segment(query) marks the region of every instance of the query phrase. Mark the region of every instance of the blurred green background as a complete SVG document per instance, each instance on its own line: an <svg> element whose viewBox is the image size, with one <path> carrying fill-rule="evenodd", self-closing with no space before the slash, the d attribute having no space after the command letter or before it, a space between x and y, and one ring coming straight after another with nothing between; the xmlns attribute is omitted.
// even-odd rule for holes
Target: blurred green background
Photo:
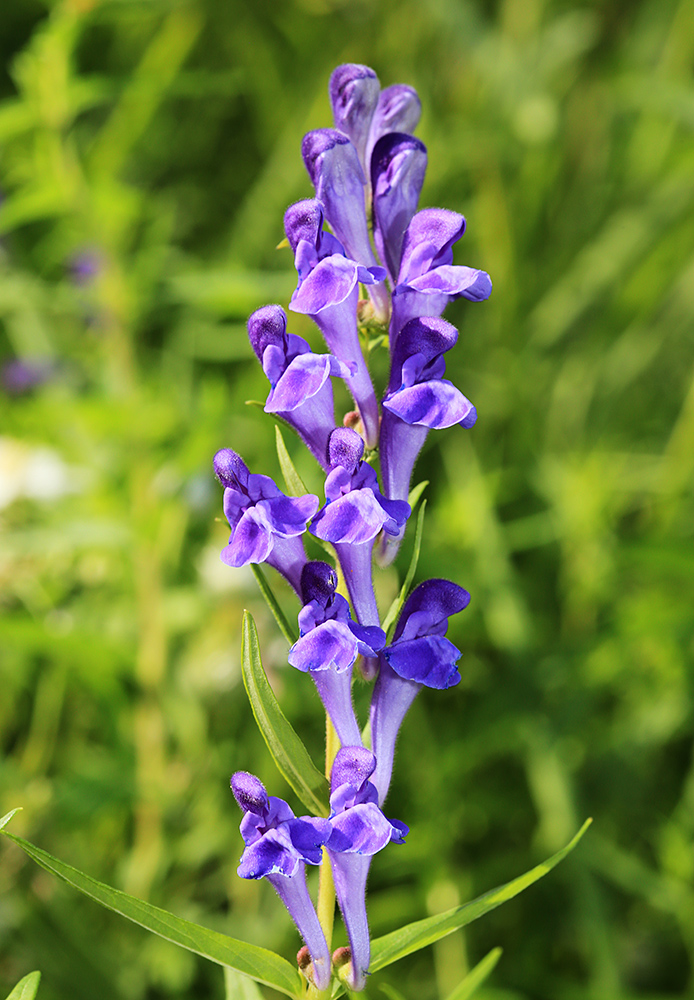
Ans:
<svg viewBox="0 0 694 1000"><path fill-rule="evenodd" d="M416 477L432 480L419 578L447 575L471 590L473 602L448 633L464 653L460 687L421 695L404 724L387 811L413 827L406 847L383 852L373 865L369 908L374 936L472 897L520 873L567 841L587 814L596 821L573 857L519 899L369 981L369 997L443 998L472 963L497 944L505 953L479 1000L620 1000L694 995L694 807L692 654L694 650L694 2L690 0L254 0L5 0L0 9L0 413L0 736L0 814L22 805L11 829L96 877L212 927L292 955L299 939L270 887L235 877L242 842L227 777L238 768L257 772L275 794L289 796L253 724L239 674L241 609L248 605L258 618L265 660L284 709L320 760L323 723L318 700L286 662L286 647L247 573L218 562L227 533L210 457L222 445L238 448L252 469L278 476L272 422L243 401L264 398L267 386L246 342L245 318L258 305L288 300L295 281L290 253L278 249L285 206L312 193L299 154L304 131L331 123L326 84L333 66L351 60L373 65L384 85L407 81L420 91L430 166L421 203L462 211L469 223L455 260L490 271L495 291L486 305L454 304L446 314L462 331L448 375L479 407L477 426L431 434ZM33 967L43 970L40 1000L222 998L222 970L142 931L67 889L5 842L0 847L0 994ZM290 440L293 457L316 493L322 488L318 471ZM319 344L304 316L290 326ZM397 585L392 571L381 585L384 604ZM290 593L279 589L289 615L297 611Z"/></svg>

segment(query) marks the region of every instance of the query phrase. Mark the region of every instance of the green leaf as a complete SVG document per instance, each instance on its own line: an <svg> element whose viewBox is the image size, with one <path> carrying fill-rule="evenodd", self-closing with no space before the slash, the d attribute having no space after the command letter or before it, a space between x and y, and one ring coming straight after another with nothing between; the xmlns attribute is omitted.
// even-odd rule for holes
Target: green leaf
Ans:
<svg viewBox="0 0 694 1000"><path fill-rule="evenodd" d="M429 484L429 481L425 480L413 487L408 496L408 502L413 512L417 505L421 496L426 488Z"/></svg>
<svg viewBox="0 0 694 1000"><path fill-rule="evenodd" d="M276 446L279 463L285 483L289 495L296 497L306 495L309 491L303 482L294 465L285 444L283 436L279 426L275 425Z"/></svg>
<svg viewBox="0 0 694 1000"><path fill-rule="evenodd" d="M244 683L258 727L278 768L303 804L316 815L327 816L328 784L324 776L314 765L303 743L283 713L268 681L261 660L257 631L254 620L248 611L243 611L242 668Z"/></svg>
<svg viewBox="0 0 694 1000"><path fill-rule="evenodd" d="M298 640L298 632L292 629L260 567L256 564L249 564L263 596L280 630L290 645L292 645Z"/></svg>
<svg viewBox="0 0 694 1000"><path fill-rule="evenodd" d="M227 1000L264 1000L260 991L254 980L247 977L226 966L224 970L225 996Z"/></svg>
<svg viewBox="0 0 694 1000"><path fill-rule="evenodd" d="M468 1000L489 975L496 965L502 953L502 949L498 947L488 953L465 977L449 995L447 1000Z"/></svg>
<svg viewBox="0 0 694 1000"><path fill-rule="evenodd" d="M414 547L408 571L402 586L398 595L391 605L382 626L387 636L389 642L392 637L389 633L393 627L408 595L416 570L420 553L423 530L423 522L427 501L423 500L418 514L415 535ZM421 484L424 488L427 483Z"/></svg>
<svg viewBox="0 0 694 1000"><path fill-rule="evenodd" d="M20 980L5 1000L34 1000L37 992L41 977L41 971L33 971Z"/></svg>
<svg viewBox="0 0 694 1000"><path fill-rule="evenodd" d="M444 913L412 923L372 942L372 959L369 972L375 972L465 926L517 895L545 875L568 855L575 847L592 821L588 819L567 846L542 863L516 879L481 896L470 902L454 908Z"/></svg>
<svg viewBox="0 0 694 1000"><path fill-rule="evenodd" d="M22 810L22 807L17 807L9 812L4 816L0 820L0 830L2 830L10 821L17 812Z"/></svg>
<svg viewBox="0 0 694 1000"><path fill-rule="evenodd" d="M303 987L299 972L284 959L269 950L237 940L176 916L162 909L102 883L64 863L32 844L3 830L2 834L22 848L39 865L91 898L161 937L217 963L231 968L292 997L299 996Z"/></svg>

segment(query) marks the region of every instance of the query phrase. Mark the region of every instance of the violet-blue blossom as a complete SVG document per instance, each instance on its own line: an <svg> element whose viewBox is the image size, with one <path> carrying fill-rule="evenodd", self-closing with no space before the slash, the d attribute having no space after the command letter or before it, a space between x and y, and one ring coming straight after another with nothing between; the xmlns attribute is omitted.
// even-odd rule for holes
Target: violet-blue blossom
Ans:
<svg viewBox="0 0 694 1000"><path fill-rule="evenodd" d="M299 614L300 638L288 652L288 662L297 669L310 673L342 745L358 745L362 742L360 730L353 709L351 693L352 669L358 654L368 657L375 657L385 644L385 635L379 627L362 625L352 620L347 600L337 592L337 574L326 562L307 562L302 571L301 586L304 605Z"/></svg>
<svg viewBox="0 0 694 1000"><path fill-rule="evenodd" d="M421 316L439 316L448 303L461 296L475 302L489 298L492 285L488 274L481 270L453 264L453 244L463 236L466 224L464 217L458 213L443 209L431 208L421 210L412 218L404 237L397 284L393 292L393 309L390 328L391 351L395 346L399 333L410 319Z"/></svg>
<svg viewBox="0 0 694 1000"><path fill-rule="evenodd" d="M318 498L310 494L299 497L289 497L282 493L270 477L251 473L239 455L226 447L217 452L214 458L214 467L217 478L224 487L224 512L231 529L229 543L221 552L221 560L232 567L265 562L277 569L299 594L301 573L306 557L301 537L319 504Z"/></svg>
<svg viewBox="0 0 694 1000"><path fill-rule="evenodd" d="M423 142L410 135L397 132L384 135L375 146L371 159L371 174L374 229L374 240L379 254L388 271L391 281L394 285L399 271L404 235L416 210L424 179L427 163L427 152Z"/></svg>
<svg viewBox="0 0 694 1000"><path fill-rule="evenodd" d="M372 779L378 791L380 804L384 801L390 784L396 739L402 722L414 699L423 686L439 689L446 689L459 683L460 675L456 665L461 653L445 636L450 616L466 608L470 600L470 594L458 584L442 579L430 579L416 587L404 604L391 643L383 649L379 657L380 668L371 703L371 726L372 744L377 763Z"/></svg>
<svg viewBox="0 0 694 1000"><path fill-rule="evenodd" d="M330 77L329 94L336 128L347 135L356 149L367 181L370 175L371 151L380 138L390 132L412 133L417 126L421 113L421 103L415 89L403 83L392 85L379 92L381 86L372 68L358 64L343 64L335 69Z"/></svg>
<svg viewBox="0 0 694 1000"><path fill-rule="evenodd" d="M325 483L326 503L312 521L309 528L312 534L334 545L357 619L363 625L379 625L379 620L372 582L372 551L375 538L381 530L392 535L399 534L411 511L409 504L403 501L386 499L380 491L375 470L363 460L364 442L356 432L348 428L336 428L330 437L328 451L331 469Z"/></svg>
<svg viewBox="0 0 694 1000"><path fill-rule="evenodd" d="M238 875L248 879L267 878L288 910L307 946L312 959L314 983L319 990L326 990L330 982L331 970L330 954L327 943L307 888L305 870L305 864L319 865L322 859L322 847L333 833L329 820L312 817L296 818L288 804L282 799L268 796L265 787L256 777L246 772L236 772L231 779L231 788L238 804L244 813L240 827L245 846L238 869Z"/></svg>
<svg viewBox="0 0 694 1000"><path fill-rule="evenodd" d="M305 339L287 332L286 314L279 305L267 305L254 312L248 320L248 331L251 344L271 385L271 389L264 407L265 412L277 414L295 428L319 463L327 469L327 444L329 436L335 425L331 375L348 379L356 368L355 364L348 365L327 354L314 354Z"/></svg>
<svg viewBox="0 0 694 1000"><path fill-rule="evenodd" d="M351 973L348 977L352 990L363 990L370 963L370 943L365 901L366 883L372 857L391 842L402 843L409 830L404 823L386 818L379 807L377 790L369 779L373 773L376 763L373 753L361 746L342 747L336 756L331 773L330 822L332 831L326 845L330 858L336 893L349 939L351 954Z"/></svg>
<svg viewBox="0 0 694 1000"><path fill-rule="evenodd" d="M378 405L371 380L360 345L356 317L359 283L370 285L385 278L385 269L378 267L366 267L345 256L343 247L333 235L323 231L323 207L317 200L306 200L290 206L285 215L285 233L294 252L299 281L289 305L293 311L310 315L319 328L331 353L344 364L356 364L356 370L349 380L348 387L358 407L369 447L375 447L378 436Z"/></svg>
<svg viewBox="0 0 694 1000"><path fill-rule="evenodd" d="M458 332L449 322L437 317L421 317L408 321L398 337L392 356L390 381L383 401L379 451L384 492L390 499L407 499L413 467L430 429L442 429L458 424L467 429L475 423L477 415L475 406L446 378L444 353L456 344ZM386 564L395 557L400 539L388 537L381 553L381 563Z"/></svg>

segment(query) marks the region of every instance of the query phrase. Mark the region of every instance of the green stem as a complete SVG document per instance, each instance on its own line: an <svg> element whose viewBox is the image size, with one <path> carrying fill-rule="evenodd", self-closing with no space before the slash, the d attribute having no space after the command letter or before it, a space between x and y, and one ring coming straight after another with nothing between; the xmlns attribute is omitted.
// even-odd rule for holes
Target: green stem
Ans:
<svg viewBox="0 0 694 1000"><path fill-rule="evenodd" d="M324 849L319 876L319 886L317 906L317 914L327 942L329 951L331 947L336 899L331 867L328 853ZM325 774L329 781L335 757L340 747L340 742L330 718L326 716L326 759ZM307 997L312 1000L328 995L317 990L313 986L309 986Z"/></svg>

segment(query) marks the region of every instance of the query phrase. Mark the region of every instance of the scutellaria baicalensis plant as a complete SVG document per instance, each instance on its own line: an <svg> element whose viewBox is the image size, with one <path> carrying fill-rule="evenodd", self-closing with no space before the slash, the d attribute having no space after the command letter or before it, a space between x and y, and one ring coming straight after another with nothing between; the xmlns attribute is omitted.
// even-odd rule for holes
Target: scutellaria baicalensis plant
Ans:
<svg viewBox="0 0 694 1000"><path fill-rule="evenodd" d="M92 879L5 830L16 809L0 820L0 831L43 866L94 899L169 940L227 967L227 998L257 993L233 976L248 977L294 998L335 996L364 989L369 974L469 923L538 880L573 848L587 824L565 848L528 873L468 904L370 940L365 888L374 856L392 843L403 845L409 827L382 812L391 781L397 738L411 704L423 686L445 693L460 681L458 648L446 637L450 617L466 609L471 595L455 581L428 578L413 588L423 527L424 499L417 515L412 559L399 594L385 615L378 606L373 583L374 556L382 566L395 560L424 483L410 492L414 464L430 430L475 425L477 409L445 376L445 354L457 344L457 330L440 315L453 299L481 302L491 294L487 272L453 263L453 247L466 230L463 215L442 208L417 209L427 163L427 148L411 134L420 119L420 102L413 88L400 84L381 90L375 72L364 65L338 66L329 83L335 125L306 135L301 152L316 195L288 207L283 221L299 279L288 308L313 318L329 351L316 354L304 339L290 332L284 308L273 303L256 310L248 320L249 341L271 386L263 410L296 432L316 461L316 493L306 490L278 429L277 446L287 493L269 477L250 470L236 451L223 446L214 457L214 471L224 489L223 507L231 532L220 558L232 569L250 564L288 645L287 663L312 679L326 712L326 761L323 775L284 715L263 670L255 623L244 613L242 670L253 713L279 770L310 815L298 816L284 799L269 795L258 778L240 769L231 776L231 789L242 812L241 833L245 845L237 871L243 879L267 879L286 907L303 940L295 967L277 954L185 920ZM298 632L290 625L258 564L265 563L286 579L297 598ZM391 370L380 403L366 362L372 347L388 344ZM368 720L358 721L351 694L356 672L373 685ZM332 378L343 380L357 406L335 424ZM496 948L451 995L467 997L497 961ZM23 391L41 374L19 372L5 379L7 391ZM341 911L348 943L331 952L336 903ZM317 906L307 884L306 865L320 868Z"/></svg>
<svg viewBox="0 0 694 1000"><path fill-rule="evenodd" d="M370 948L365 896L370 859L392 840L403 844L408 827L380 812L389 787L398 730L420 687L447 689L461 680L456 665L461 653L445 636L449 616L465 609L471 597L460 585L444 580L425 580L404 600L391 642L387 643L373 585L374 551L383 564L395 559L412 511L408 499L414 463L430 429L474 425L476 408L445 376L445 353L455 345L458 331L440 316L447 304L460 296L476 302L488 298L492 284L486 272L453 264L453 245L465 232L465 218L446 209L417 209L427 163L427 148L411 134L420 117L420 103L414 89L400 84L381 91L377 76L369 67L347 64L334 70L329 87L335 125L306 134L301 153L316 196L289 206L284 217L285 234L293 253L299 281L288 308L313 318L330 352L316 355L305 341L288 331L286 314L278 304L258 309L248 320L249 339L272 387L264 409L284 419L299 434L325 474L323 506L310 494L286 497L268 477L250 473L238 455L225 447L214 458L232 536L221 557L230 566L267 562L287 579L303 603L298 615L300 636L289 649L288 662L314 680L334 736L328 740L329 814L327 820L297 819L284 801L268 797L258 779L239 771L231 784L243 812L242 832L246 846L238 873L245 878L267 877L286 905L306 944L300 966L317 991L327 988L326 937L307 897L304 865L318 863L324 848L350 943L336 955L335 970L351 990L362 990L369 972ZM380 407L361 344L378 335L389 339L391 372ZM375 679L368 736L364 737L353 707L351 689L355 663L367 679ZM343 378L358 408L336 427L330 378ZM307 559L301 536L305 531L331 548L335 564ZM322 879L319 906L329 936L333 916ZM359 299L359 286L365 287L371 304ZM375 466L380 454L381 483Z"/></svg>

